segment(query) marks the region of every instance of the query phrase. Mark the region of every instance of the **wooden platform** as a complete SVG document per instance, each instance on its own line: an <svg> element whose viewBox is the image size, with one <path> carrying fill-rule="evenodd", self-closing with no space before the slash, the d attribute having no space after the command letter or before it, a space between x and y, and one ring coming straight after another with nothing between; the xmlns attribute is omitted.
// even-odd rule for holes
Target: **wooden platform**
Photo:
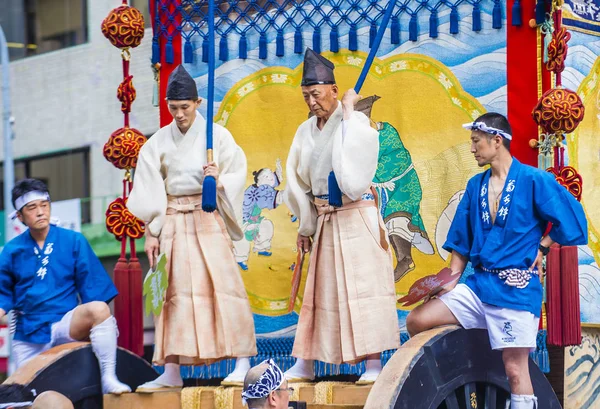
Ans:
<svg viewBox="0 0 600 409"><path fill-rule="evenodd" d="M119 396L109 395L104 395L104 409L135 409L139 408L150 409L244 409L241 399L241 387L194 387L185 388L181 391L165 392L160 392L152 394L144 394L132 393ZM331 382L322 382L314 384L305 383L299 384L289 383L295 390L291 400L304 401L308 403L308 409L362 409L372 386L360 386L349 383Z"/></svg>

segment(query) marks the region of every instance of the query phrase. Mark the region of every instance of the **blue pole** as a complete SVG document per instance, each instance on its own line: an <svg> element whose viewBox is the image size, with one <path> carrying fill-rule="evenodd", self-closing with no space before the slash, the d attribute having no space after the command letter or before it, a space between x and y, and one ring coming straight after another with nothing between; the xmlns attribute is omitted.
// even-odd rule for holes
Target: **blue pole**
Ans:
<svg viewBox="0 0 600 409"><path fill-rule="evenodd" d="M390 0L385 11L381 24L374 40L366 62L354 88L355 92L359 94L362 87L367 76L374 59L376 55L381 42L396 4L396 0Z"/></svg>
<svg viewBox="0 0 600 409"><path fill-rule="evenodd" d="M215 13L214 0L208 0L208 13L207 17L208 23L208 86L206 127L206 132L207 162L213 162L213 128L214 88L215 62L214 36L215 32L214 23ZM216 208L216 180L211 176L204 178L203 186L202 209L206 212L213 212Z"/></svg>
<svg viewBox="0 0 600 409"><path fill-rule="evenodd" d="M375 57L390 19L395 6L396 0L389 0L389 2L386 9L380 26L373 43L367 59L355 86L354 89L357 94L359 94ZM331 171L328 177L328 200L330 205L334 207L341 207L343 204L342 192L333 171Z"/></svg>

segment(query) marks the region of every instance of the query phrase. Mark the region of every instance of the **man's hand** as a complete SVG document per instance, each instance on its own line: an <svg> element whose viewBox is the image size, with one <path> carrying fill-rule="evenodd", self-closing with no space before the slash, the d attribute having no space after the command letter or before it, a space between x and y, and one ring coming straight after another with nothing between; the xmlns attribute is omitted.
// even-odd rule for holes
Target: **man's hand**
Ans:
<svg viewBox="0 0 600 409"><path fill-rule="evenodd" d="M6 314L6 313L1 307L0 310L0 321Z"/></svg>
<svg viewBox="0 0 600 409"><path fill-rule="evenodd" d="M214 161L207 164L203 165L204 175L205 177L210 176L214 177L215 180L217 184L217 187L221 190L222 186L219 180L219 169L216 163Z"/></svg>
<svg viewBox="0 0 600 409"><path fill-rule="evenodd" d="M428 295L424 300L423 303L424 304L434 298L438 298L443 295L451 291L455 288L458 283L458 278L457 280L447 285L439 291L437 293Z"/></svg>
<svg viewBox="0 0 600 409"><path fill-rule="evenodd" d="M540 277L544 274L543 261L544 256L540 249L538 251L537 256L534 262L529 269L533 271L535 267L537 267L539 274Z"/></svg>
<svg viewBox="0 0 600 409"><path fill-rule="evenodd" d="M342 105L344 116L344 120L350 119L350 115L354 110L355 104L363 98L355 92L354 89L348 89L344 94L342 98Z"/></svg>
<svg viewBox="0 0 600 409"><path fill-rule="evenodd" d="M145 240L144 250L148 258L149 263L152 270L154 270L156 266L157 258L159 254L160 249L159 242L158 238L155 237L150 234L148 228Z"/></svg>
<svg viewBox="0 0 600 409"><path fill-rule="evenodd" d="M297 239L297 248L305 253L309 252L311 248L311 241L310 237L304 236L300 234L298 234Z"/></svg>

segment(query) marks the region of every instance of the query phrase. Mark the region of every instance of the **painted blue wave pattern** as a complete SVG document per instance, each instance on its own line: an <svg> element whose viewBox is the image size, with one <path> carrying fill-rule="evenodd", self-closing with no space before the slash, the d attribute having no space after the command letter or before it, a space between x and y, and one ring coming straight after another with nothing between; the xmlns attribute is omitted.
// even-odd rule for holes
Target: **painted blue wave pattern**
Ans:
<svg viewBox="0 0 600 409"><path fill-rule="evenodd" d="M599 349L600 341L600 333L599 331L584 334L582 345L569 348L566 363L565 395L567 396L572 407L576 407L579 409L590 409L597 408L600 403L600 353Z"/></svg>

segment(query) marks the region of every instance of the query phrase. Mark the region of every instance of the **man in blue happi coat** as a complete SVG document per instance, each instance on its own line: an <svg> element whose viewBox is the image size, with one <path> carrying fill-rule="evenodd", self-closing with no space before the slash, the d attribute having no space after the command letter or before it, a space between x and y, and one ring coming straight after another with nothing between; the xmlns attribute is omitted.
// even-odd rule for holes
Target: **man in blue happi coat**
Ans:
<svg viewBox="0 0 600 409"><path fill-rule="evenodd" d="M470 179L453 221L443 248L452 253L450 267L454 272L462 274L469 260L475 271L464 283L447 288L433 299L416 308L407 316L407 329L411 335L442 325L459 324L466 328L483 328L488 330L491 347L501 351L511 390L511 409L533 409L537 404L529 374L528 363L529 352L535 349L543 292L540 276L544 257L554 242L564 245L582 245L587 243L587 223L582 206L551 174L530 166L524 165L510 155L512 131L506 117L496 113L486 113L464 128L471 130L471 150L480 167L490 165L489 169ZM548 223L552 221L552 228L547 236L543 236Z"/></svg>
<svg viewBox="0 0 600 409"><path fill-rule="evenodd" d="M17 183L12 191L12 201L20 221L27 226L27 230L6 244L0 256L0 318L12 309L16 316L16 328L11 352L18 367L51 347L66 343L90 339L93 350L100 363L103 392L118 394L131 391L129 387L118 380L115 371L116 364L117 330L116 322L107 304L117 295L117 290L87 241L80 233L58 227L50 224L51 204L47 186L37 179L26 179Z"/></svg>

